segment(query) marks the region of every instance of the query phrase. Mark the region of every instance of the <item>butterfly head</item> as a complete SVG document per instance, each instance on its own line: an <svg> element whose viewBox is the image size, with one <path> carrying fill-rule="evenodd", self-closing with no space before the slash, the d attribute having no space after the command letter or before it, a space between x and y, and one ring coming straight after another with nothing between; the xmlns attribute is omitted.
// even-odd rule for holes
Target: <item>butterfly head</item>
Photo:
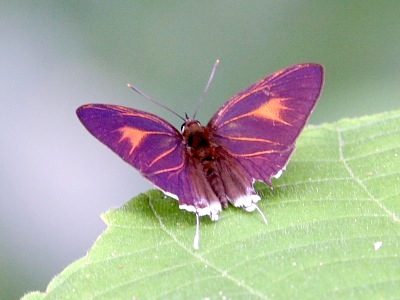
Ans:
<svg viewBox="0 0 400 300"><path fill-rule="evenodd" d="M197 132L202 131L202 126L198 120L187 118L185 122L182 124L181 128L181 132L184 137L186 137Z"/></svg>
<svg viewBox="0 0 400 300"><path fill-rule="evenodd" d="M208 128L201 125L201 123L197 120L188 118L182 126L182 130L181 133L183 137L185 144L190 148L198 149L210 146L210 132Z"/></svg>
<svg viewBox="0 0 400 300"><path fill-rule="evenodd" d="M185 131L189 130L192 130L198 127L202 127L199 121L194 119L188 118L186 115L186 119L185 122L181 125L181 129L182 135Z"/></svg>

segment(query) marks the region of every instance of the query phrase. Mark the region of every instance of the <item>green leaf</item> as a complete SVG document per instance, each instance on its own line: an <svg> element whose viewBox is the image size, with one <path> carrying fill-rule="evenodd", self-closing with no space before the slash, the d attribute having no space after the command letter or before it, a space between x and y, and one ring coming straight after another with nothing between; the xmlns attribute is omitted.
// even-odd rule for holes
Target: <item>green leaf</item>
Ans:
<svg viewBox="0 0 400 300"><path fill-rule="evenodd" d="M85 257L73 263L51 281L45 294L34 293L26 295L24 299L58 298L63 299L171 299L229 299L245 299L364 298L372 299L397 297L400 293L400 110L363 118L342 120L336 123L306 128L298 142L298 148L283 176L274 182L274 190L258 182L257 188L263 199L259 205L268 218L269 224L265 225L257 212L249 213L232 207L222 212L220 221L212 222L206 217L201 218L201 232L200 249L196 251L192 246L196 223L194 214L179 210L177 202L158 191L150 191L133 199L120 209L111 210L102 216L108 227Z"/></svg>

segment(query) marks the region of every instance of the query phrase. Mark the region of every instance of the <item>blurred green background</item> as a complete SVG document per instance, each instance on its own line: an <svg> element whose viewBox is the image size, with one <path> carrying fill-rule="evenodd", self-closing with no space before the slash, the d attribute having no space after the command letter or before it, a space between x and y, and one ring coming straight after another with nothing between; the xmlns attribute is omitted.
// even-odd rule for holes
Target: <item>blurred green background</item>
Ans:
<svg viewBox="0 0 400 300"><path fill-rule="evenodd" d="M287 66L303 62L315 62L323 64L326 70L326 82L323 94L311 120L313 124L400 108L400 1L314 1L112 1L2 1L0 5L0 97L1 101L0 226L0 299L15 299L32 290L44 291L48 282L68 264L84 255L105 227L98 215L112 207L118 207L134 196L152 187L135 171L88 134L75 116L75 110L80 105L93 102L126 105L159 114L178 127L181 121L166 111L147 101L126 87L129 81L182 115L186 112L191 115L202 93L215 60L219 57L221 64L205 102L197 117L205 124L216 109L234 94L262 77Z"/></svg>

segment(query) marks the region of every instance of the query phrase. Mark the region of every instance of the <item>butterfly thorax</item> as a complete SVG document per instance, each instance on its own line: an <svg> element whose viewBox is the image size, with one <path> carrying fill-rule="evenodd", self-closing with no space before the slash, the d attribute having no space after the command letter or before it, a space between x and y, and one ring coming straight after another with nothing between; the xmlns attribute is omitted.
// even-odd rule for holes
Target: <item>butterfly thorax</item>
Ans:
<svg viewBox="0 0 400 300"><path fill-rule="evenodd" d="M211 141L211 137L210 132L208 128L203 126L196 120L192 120L188 119L184 124L182 136L183 136L187 151L190 156L201 161L206 160L210 161L216 159L217 152L216 151L217 145Z"/></svg>

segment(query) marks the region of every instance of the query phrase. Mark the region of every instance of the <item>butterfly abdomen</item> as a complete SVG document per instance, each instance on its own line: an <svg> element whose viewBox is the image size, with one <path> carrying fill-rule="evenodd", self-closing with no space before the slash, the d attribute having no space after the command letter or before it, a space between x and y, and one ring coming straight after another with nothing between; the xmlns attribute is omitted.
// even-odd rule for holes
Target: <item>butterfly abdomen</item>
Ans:
<svg viewBox="0 0 400 300"><path fill-rule="evenodd" d="M218 198L221 203L222 208L227 208L228 204L228 200L226 194L225 189L221 175L218 169L217 170L217 165L215 160L203 160L202 163L203 169L207 179L212 189Z"/></svg>

